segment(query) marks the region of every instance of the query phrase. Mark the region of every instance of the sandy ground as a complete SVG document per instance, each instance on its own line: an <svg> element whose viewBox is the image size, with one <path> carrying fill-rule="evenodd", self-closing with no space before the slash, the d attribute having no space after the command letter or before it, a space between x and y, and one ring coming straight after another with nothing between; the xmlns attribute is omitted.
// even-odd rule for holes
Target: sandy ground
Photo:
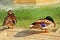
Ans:
<svg viewBox="0 0 60 40"><path fill-rule="evenodd" d="M44 33L41 31L34 30L26 29L7 29L3 30L0 30L0 40L60 40L60 29L55 32Z"/></svg>

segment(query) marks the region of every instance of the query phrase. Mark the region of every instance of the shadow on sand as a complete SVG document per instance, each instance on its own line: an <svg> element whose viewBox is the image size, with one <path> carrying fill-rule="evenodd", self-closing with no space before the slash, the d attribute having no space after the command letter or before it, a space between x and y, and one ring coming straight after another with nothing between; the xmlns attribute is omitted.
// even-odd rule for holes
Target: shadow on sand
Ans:
<svg viewBox="0 0 60 40"><path fill-rule="evenodd" d="M32 35L40 33L45 33L41 31L31 30L24 30L19 32L15 35L13 36L18 37L23 37Z"/></svg>
<svg viewBox="0 0 60 40"><path fill-rule="evenodd" d="M10 28L0 28L0 31L4 31L5 30Z"/></svg>

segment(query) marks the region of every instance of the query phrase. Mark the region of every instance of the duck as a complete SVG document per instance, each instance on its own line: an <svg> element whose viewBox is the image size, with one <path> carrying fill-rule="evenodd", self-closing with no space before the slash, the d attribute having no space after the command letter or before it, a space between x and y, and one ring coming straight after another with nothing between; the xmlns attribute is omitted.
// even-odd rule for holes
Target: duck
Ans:
<svg viewBox="0 0 60 40"><path fill-rule="evenodd" d="M48 32L49 30L53 30L55 28L56 24L52 17L51 16L47 16L47 17L39 19L40 20L37 20L31 24L30 25L30 29L37 29L44 30L44 32Z"/></svg>

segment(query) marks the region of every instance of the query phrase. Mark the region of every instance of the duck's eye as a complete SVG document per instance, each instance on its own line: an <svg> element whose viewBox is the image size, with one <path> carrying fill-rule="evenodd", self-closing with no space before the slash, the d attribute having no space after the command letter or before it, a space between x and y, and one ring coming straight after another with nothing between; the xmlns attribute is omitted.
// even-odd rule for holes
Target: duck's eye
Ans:
<svg viewBox="0 0 60 40"><path fill-rule="evenodd" d="M48 22L50 21L45 21Z"/></svg>
<svg viewBox="0 0 60 40"><path fill-rule="evenodd" d="M47 20L47 22L48 22L48 21Z"/></svg>

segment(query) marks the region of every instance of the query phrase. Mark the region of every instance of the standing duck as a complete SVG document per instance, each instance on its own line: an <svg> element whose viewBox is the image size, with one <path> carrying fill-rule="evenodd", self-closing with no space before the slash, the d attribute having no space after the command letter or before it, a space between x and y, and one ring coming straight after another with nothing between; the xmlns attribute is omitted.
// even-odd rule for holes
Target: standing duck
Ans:
<svg viewBox="0 0 60 40"><path fill-rule="evenodd" d="M2 26L5 26L5 24L8 28L12 28L13 30L15 23L16 25L17 21L14 13L12 13L12 10L8 10L7 15L5 18Z"/></svg>

